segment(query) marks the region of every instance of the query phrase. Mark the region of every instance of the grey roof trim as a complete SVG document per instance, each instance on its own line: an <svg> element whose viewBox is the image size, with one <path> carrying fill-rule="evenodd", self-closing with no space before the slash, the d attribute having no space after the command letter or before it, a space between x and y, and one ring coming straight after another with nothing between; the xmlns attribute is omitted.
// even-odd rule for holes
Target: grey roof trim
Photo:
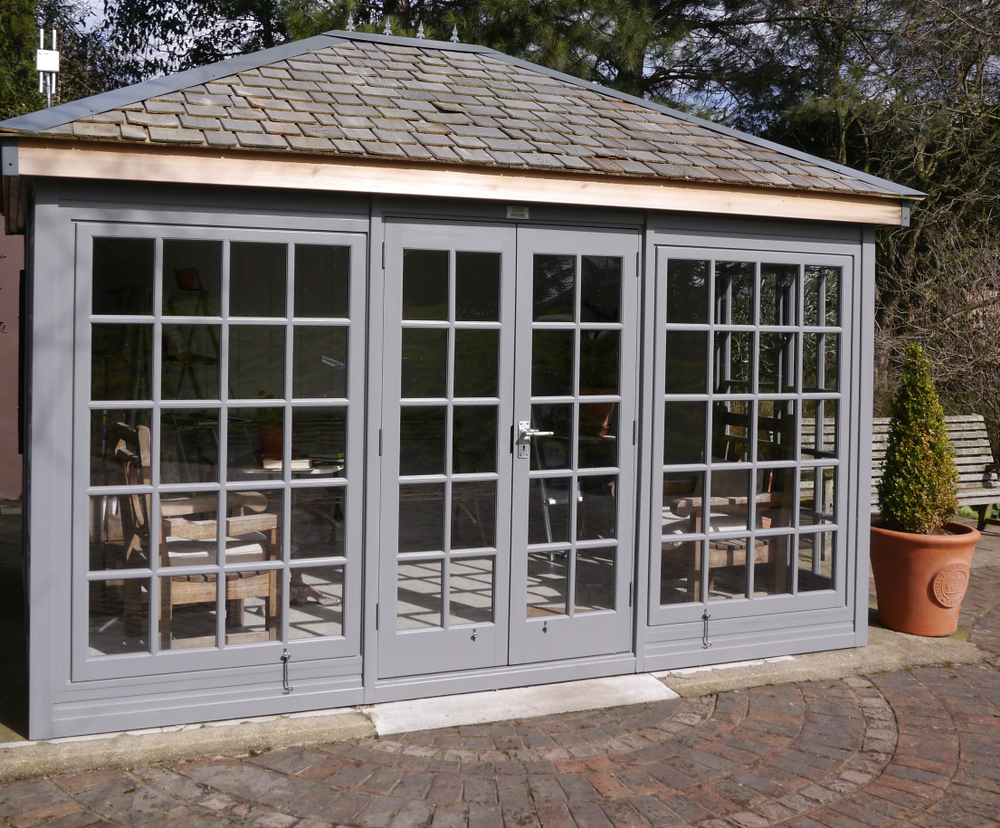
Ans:
<svg viewBox="0 0 1000 828"><path fill-rule="evenodd" d="M19 174L18 161L18 143L16 139L9 138L0 139L0 176L16 176Z"/></svg>

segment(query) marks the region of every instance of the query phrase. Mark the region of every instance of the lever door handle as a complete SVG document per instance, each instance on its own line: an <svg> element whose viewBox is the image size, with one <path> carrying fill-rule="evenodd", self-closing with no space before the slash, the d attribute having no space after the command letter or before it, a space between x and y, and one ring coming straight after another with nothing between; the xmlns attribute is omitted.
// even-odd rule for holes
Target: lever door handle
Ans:
<svg viewBox="0 0 1000 828"><path fill-rule="evenodd" d="M524 442L534 437L546 437L556 435L551 431L544 431L537 429L531 428L529 421L520 421L518 425L519 427L519 433L518 442Z"/></svg>

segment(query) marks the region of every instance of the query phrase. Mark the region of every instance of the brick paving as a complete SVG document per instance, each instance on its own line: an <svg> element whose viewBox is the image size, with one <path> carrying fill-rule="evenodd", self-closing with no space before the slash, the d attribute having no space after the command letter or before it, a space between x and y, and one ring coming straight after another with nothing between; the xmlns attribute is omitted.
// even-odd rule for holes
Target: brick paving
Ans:
<svg viewBox="0 0 1000 828"><path fill-rule="evenodd" d="M0 785L0 823L17 828L48 828L205 826L211 828L325 828L340 825L368 828L644 828L648 826L697 826L701 828L757 828L779 824L795 828L869 828L876 826L975 828L1000 825L1000 566L975 569L962 617L973 642L996 655L986 664L927 668L851 678L745 689L704 697L319 746L284 749L250 757L209 759L27 780Z"/></svg>

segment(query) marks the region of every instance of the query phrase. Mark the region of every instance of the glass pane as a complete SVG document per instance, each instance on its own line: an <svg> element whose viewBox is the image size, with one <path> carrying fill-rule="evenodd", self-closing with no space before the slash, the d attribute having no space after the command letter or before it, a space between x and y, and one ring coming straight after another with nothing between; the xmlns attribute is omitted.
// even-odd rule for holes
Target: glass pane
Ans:
<svg viewBox="0 0 1000 828"><path fill-rule="evenodd" d="M450 563L449 588L449 626L489 623L493 620L494 562L493 557L453 559Z"/></svg>
<svg viewBox="0 0 1000 828"><path fill-rule="evenodd" d="M569 552L555 552L529 553L527 565L527 617L529 618L567 613Z"/></svg>
<svg viewBox="0 0 1000 828"><path fill-rule="evenodd" d="M574 605L574 613L578 614L595 611L614 609L615 560L616 550L613 546L608 548L577 550L576 558Z"/></svg>
<svg viewBox="0 0 1000 828"><path fill-rule="evenodd" d="M668 262L667 271L666 301L667 323L707 323L709 307L708 262L704 261L672 259Z"/></svg>
<svg viewBox="0 0 1000 828"><path fill-rule="evenodd" d="M744 530L749 528L749 502L750 474L749 470L719 469L713 471L711 477L709 509L710 513L710 531L725 531Z"/></svg>
<svg viewBox="0 0 1000 828"><path fill-rule="evenodd" d="M261 491L229 491L227 495L225 564L241 564L249 562L273 561L282 559L281 551L283 499L280 488Z"/></svg>
<svg viewBox="0 0 1000 828"><path fill-rule="evenodd" d="M617 448L618 426L617 403L607 402L603 403L582 403L579 408L580 426L578 454L578 468L616 467L618 462Z"/></svg>
<svg viewBox="0 0 1000 828"><path fill-rule="evenodd" d="M250 408L228 409L227 480L241 480L251 478L280 479L282 475L284 439L284 408ZM293 449L291 459L298 461L298 454Z"/></svg>
<svg viewBox="0 0 1000 828"><path fill-rule="evenodd" d="M445 474L445 441L447 408L443 406L402 407L400 414L400 475Z"/></svg>
<svg viewBox="0 0 1000 828"><path fill-rule="evenodd" d="M105 409L91 411L90 446L90 486L121 485L126 483L124 463L126 459L124 455L120 457L116 454L120 438L116 432L116 425L120 424L129 429L143 427L148 430L151 426L151 411L132 409Z"/></svg>
<svg viewBox="0 0 1000 828"><path fill-rule="evenodd" d="M553 432L552 436L532 437L530 466L532 470L541 469L558 469L569 468L572 462L571 450L573 430L573 404L536 404L531 407L531 425L534 430Z"/></svg>
<svg viewBox="0 0 1000 828"><path fill-rule="evenodd" d="M234 325L229 327L229 394L231 399L284 399L284 362L285 328L277 326L244 326Z"/></svg>
<svg viewBox="0 0 1000 828"><path fill-rule="evenodd" d="M753 309L755 265L750 262L715 262L715 323L725 325L754 325Z"/></svg>
<svg viewBox="0 0 1000 828"><path fill-rule="evenodd" d="M442 605L443 601L442 580L442 560L430 560L417 562L399 562L397 570L397 630L442 627Z"/></svg>
<svg viewBox="0 0 1000 828"><path fill-rule="evenodd" d="M802 455L804 459L811 457L836 457L837 421L837 402L833 400L804 400L802 404L803 408L803 418L801 430L802 448Z"/></svg>
<svg viewBox="0 0 1000 828"><path fill-rule="evenodd" d="M713 540L708 542L709 571L708 600L712 601L746 597L747 587L747 538Z"/></svg>
<svg viewBox="0 0 1000 828"><path fill-rule="evenodd" d="M529 544L561 542L569 541L570 492L573 481L571 477L532 479L529 486L528 539Z"/></svg>
<svg viewBox="0 0 1000 828"><path fill-rule="evenodd" d="M717 402L713 404L713 427L712 462L745 462L750 459L751 441L751 420L752 402L743 400Z"/></svg>
<svg viewBox="0 0 1000 828"><path fill-rule="evenodd" d="M293 396L297 398L343 398L347 396L347 355L348 327L332 327L296 326L294 330L293 361Z"/></svg>
<svg viewBox="0 0 1000 828"><path fill-rule="evenodd" d="M496 483L493 481L457 482L452 483L451 536L451 550L496 547Z"/></svg>
<svg viewBox="0 0 1000 828"><path fill-rule="evenodd" d="M91 400L152 400L152 325L112 324L93 324L92 329Z"/></svg>
<svg viewBox="0 0 1000 828"><path fill-rule="evenodd" d="M189 399L220 399L219 368L219 348L220 325L179 325L164 323L162 327L162 359L161 398L166 400ZM232 386L232 358L230 364L230 384Z"/></svg>
<svg viewBox="0 0 1000 828"><path fill-rule="evenodd" d="M482 331L466 330L455 330L454 380L454 397L496 397L498 393L499 341L499 331L493 330Z"/></svg>
<svg viewBox="0 0 1000 828"><path fill-rule="evenodd" d="M216 646L217 590L217 576L212 574L159 577L160 599L159 629L162 649Z"/></svg>
<svg viewBox="0 0 1000 828"><path fill-rule="evenodd" d="M695 393L706 393L707 373L707 349L708 333L703 331L667 330L666 335L665 366L665 393L670 394Z"/></svg>
<svg viewBox="0 0 1000 828"><path fill-rule="evenodd" d="M465 406L455 405L454 409L453 434L453 458L452 469L454 473L473 473L496 471L497 436L497 408L493 406Z"/></svg>
<svg viewBox="0 0 1000 828"><path fill-rule="evenodd" d="M838 391L838 357L839 335L834 333L824 334L815 334L805 333L803 337L803 392Z"/></svg>
<svg viewBox="0 0 1000 828"><path fill-rule="evenodd" d="M797 302L797 289L799 274L799 265L769 264L761 264L760 325L798 325Z"/></svg>
<svg viewBox="0 0 1000 828"><path fill-rule="evenodd" d="M407 484L399 486L399 529L398 548L400 552L442 551L444 547L444 517L445 513L444 484Z"/></svg>
<svg viewBox="0 0 1000 828"><path fill-rule="evenodd" d="M89 655L94 656L144 652L149 652L150 637L149 606L149 578L90 582L88 586L89 600L88 616L89 624Z"/></svg>
<svg viewBox="0 0 1000 828"><path fill-rule="evenodd" d="M214 566L218 564L218 538L219 492L163 492L160 498L161 535L159 542L159 563L161 567L174 566ZM258 561L264 559L264 547L267 541L264 535L260 535L260 543L249 540L247 544L243 544L234 539L234 555L244 554L251 560ZM266 498L253 492L260 500L261 509L266 507ZM132 522L126 516L125 523ZM276 515L270 518L276 522Z"/></svg>
<svg viewBox="0 0 1000 828"><path fill-rule="evenodd" d="M574 321L575 279L576 257L572 255L547 255L535 254L533 260L533 320L538 321Z"/></svg>
<svg viewBox="0 0 1000 828"><path fill-rule="evenodd" d="M791 568L791 552L793 541L792 536L785 536L757 538L755 554L753 596L761 596L787 594L791 592L790 580Z"/></svg>
<svg viewBox="0 0 1000 828"><path fill-rule="evenodd" d="M794 401L759 401L758 406L758 435L757 458L758 462L795 460L795 444L796 426Z"/></svg>
<svg viewBox="0 0 1000 828"><path fill-rule="evenodd" d="M162 409L160 424L160 483L219 482L218 444L219 436L219 409L171 409Z"/></svg>
<svg viewBox="0 0 1000 828"><path fill-rule="evenodd" d="M345 318L349 316L350 264L350 246L303 245L295 245L294 298L295 316L301 318Z"/></svg>
<svg viewBox="0 0 1000 828"><path fill-rule="evenodd" d="M580 348L580 395L616 394L618 390L619 374L619 331L601 331L585 330L580 332L581 339Z"/></svg>
<svg viewBox="0 0 1000 828"><path fill-rule="evenodd" d="M836 532L824 532L816 534L803 534L798 536L798 592L803 592L834 589L834 567L836 544Z"/></svg>
<svg viewBox="0 0 1000 828"><path fill-rule="evenodd" d="M678 464L700 463L705 461L705 418L706 404L702 402L666 402L664 406L665 415L664 422L664 465Z"/></svg>
<svg viewBox="0 0 1000 828"><path fill-rule="evenodd" d="M344 566L332 567L296 568L290 571L289 621L289 639L296 639L338 636L343 635Z"/></svg>
<svg viewBox="0 0 1000 828"><path fill-rule="evenodd" d="M226 582L226 644L247 643L274 640L280 637L281 587L282 574L280 570L228 572L225 576Z"/></svg>
<svg viewBox="0 0 1000 828"><path fill-rule="evenodd" d="M595 256L583 256L581 260L581 322L620 322L622 263L621 257Z"/></svg>
<svg viewBox="0 0 1000 828"><path fill-rule="evenodd" d="M797 373L796 334L759 333L760 344L758 386L760 392L793 393L796 388Z"/></svg>
<svg viewBox="0 0 1000 828"><path fill-rule="evenodd" d="M662 499L662 533L666 535L673 534L696 533L702 532L704 476L704 472L676 472L663 474Z"/></svg>
<svg viewBox="0 0 1000 828"><path fill-rule="evenodd" d="M89 516L90 572L134 568L146 568L150 566L149 555L150 546L148 517L150 496L146 494L137 494L129 496L94 496L89 499Z"/></svg>
<svg viewBox="0 0 1000 828"><path fill-rule="evenodd" d="M836 267L805 265L805 324L809 326L839 326L839 288L841 269Z"/></svg>
<svg viewBox="0 0 1000 828"><path fill-rule="evenodd" d="M347 407L321 408L293 408L292 435L293 476L335 476L343 472L346 448L346 427Z"/></svg>
<svg viewBox="0 0 1000 828"><path fill-rule="evenodd" d="M716 332L715 337L713 369L714 392L729 394L752 394L751 379L751 371L753 351L753 335L749 332Z"/></svg>
<svg viewBox="0 0 1000 828"><path fill-rule="evenodd" d="M285 317L286 297L287 248L285 244L242 242L232 242L230 246L230 284L229 317Z"/></svg>
<svg viewBox="0 0 1000 828"><path fill-rule="evenodd" d="M300 559L343 556L345 552L346 514L345 502L347 486L325 488L296 488L292 489L291 550L291 559Z"/></svg>
<svg viewBox="0 0 1000 828"><path fill-rule="evenodd" d="M756 526L760 529L792 527L795 508L795 496L796 468L786 468L763 469L756 470Z"/></svg>
<svg viewBox="0 0 1000 828"><path fill-rule="evenodd" d="M616 498L617 476L589 476L578 478L579 500L577 511L577 540L602 539L616 538L617 507Z"/></svg>
<svg viewBox="0 0 1000 828"><path fill-rule="evenodd" d="M836 522L836 467L802 467L799 495L799 526L830 524Z"/></svg>
<svg viewBox="0 0 1000 828"><path fill-rule="evenodd" d="M222 254L223 245L220 241L163 239L163 316L219 316L221 312Z"/></svg>
<svg viewBox="0 0 1000 828"><path fill-rule="evenodd" d="M447 391L448 330L443 329L402 329L401 394L404 398L423 397L446 397Z"/></svg>
<svg viewBox="0 0 1000 828"><path fill-rule="evenodd" d="M420 320L424 319L441 320L448 320L449 251L421 250L403 250L403 275L402 318L406 320Z"/></svg>
<svg viewBox="0 0 1000 828"><path fill-rule="evenodd" d="M456 283L455 287L456 299L455 320L460 321L500 321L500 271L501 257L499 253L466 252L458 251L456 255Z"/></svg>
<svg viewBox="0 0 1000 828"><path fill-rule="evenodd" d="M93 238L93 294L92 313L97 314L130 315L149 315L153 312L152 301L154 282L154 239L108 238Z"/></svg>
<svg viewBox="0 0 1000 828"><path fill-rule="evenodd" d="M660 605L697 602L701 601L701 561L703 541L689 541L676 543L663 543L661 547L660 582Z"/></svg>
<svg viewBox="0 0 1000 828"><path fill-rule="evenodd" d="M573 379L574 353L574 331L554 330L534 330L532 336L532 394L536 396L571 396L574 391Z"/></svg>

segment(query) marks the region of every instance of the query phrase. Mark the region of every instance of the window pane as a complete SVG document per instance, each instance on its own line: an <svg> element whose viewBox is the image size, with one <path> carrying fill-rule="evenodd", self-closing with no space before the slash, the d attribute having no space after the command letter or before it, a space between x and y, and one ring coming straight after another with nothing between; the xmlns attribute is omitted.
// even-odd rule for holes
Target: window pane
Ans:
<svg viewBox="0 0 1000 828"><path fill-rule="evenodd" d="M281 479L284 453L284 409L278 407L228 409L227 480L241 480L249 478ZM298 451L292 450L292 460L298 460Z"/></svg>
<svg viewBox="0 0 1000 828"><path fill-rule="evenodd" d="M803 337L803 392L838 391L838 357L839 335L834 333L822 334L805 333Z"/></svg>
<svg viewBox="0 0 1000 828"><path fill-rule="evenodd" d="M443 601L442 578L442 560L429 560L417 562L399 562L397 570L397 630L442 627L442 605Z"/></svg>
<svg viewBox="0 0 1000 828"><path fill-rule="evenodd" d="M707 323L709 308L709 287L708 280L709 262L703 261L672 259L667 263L667 323Z"/></svg>
<svg viewBox="0 0 1000 828"><path fill-rule="evenodd" d="M618 393L619 373L619 331L603 331L585 330L580 332L581 339L580 348L580 395L614 394Z"/></svg>
<svg viewBox="0 0 1000 828"><path fill-rule="evenodd" d="M622 263L621 257L595 256L582 256L581 261L581 322L620 322Z"/></svg>
<svg viewBox="0 0 1000 828"><path fill-rule="evenodd" d="M499 341L499 331L455 330L454 382L454 397L494 397L498 395Z"/></svg>
<svg viewBox="0 0 1000 828"><path fill-rule="evenodd" d="M92 329L91 400L152 400L152 325L124 324L93 324Z"/></svg>
<svg viewBox="0 0 1000 828"><path fill-rule="evenodd" d="M400 414L400 475L445 474L445 441L447 408L442 406L403 407Z"/></svg>
<svg viewBox="0 0 1000 828"><path fill-rule="evenodd" d="M666 605L701 601L701 569L702 541L687 541L676 543L663 543L661 547L660 582L660 605Z"/></svg>
<svg viewBox="0 0 1000 828"><path fill-rule="evenodd" d="M161 536L159 542L159 563L161 567L197 566L212 567L218 566L219 492L164 492L160 498ZM250 539L246 544L237 542L234 537L234 555L238 558L242 554L255 561L264 560L266 538L262 534L257 541ZM252 493L261 499L260 508L266 508L266 497L257 493ZM124 511L127 532L128 509ZM277 515L272 515L270 519L276 523Z"/></svg>
<svg viewBox="0 0 1000 828"><path fill-rule="evenodd" d="M576 556L575 588L574 595L574 612L578 614L595 611L614 609L615 561L616 550L613 546L608 548L578 550Z"/></svg>
<svg viewBox="0 0 1000 828"><path fill-rule="evenodd" d="M294 292L295 317L308 317L344 318L349 317L350 246L295 245Z"/></svg>
<svg viewBox="0 0 1000 828"><path fill-rule="evenodd" d="M164 409L161 414L160 437L160 483L219 482L218 450L219 430L219 409Z"/></svg>
<svg viewBox="0 0 1000 828"><path fill-rule="evenodd" d="M574 331L534 330L532 337L532 394L536 396L568 396L573 395Z"/></svg>
<svg viewBox="0 0 1000 828"><path fill-rule="evenodd" d="M234 317L281 317L285 315L286 297L287 245L268 243L234 242L230 246L230 285L229 316Z"/></svg>
<svg viewBox="0 0 1000 828"><path fill-rule="evenodd" d="M453 559L450 563L449 590L449 626L490 623L493 619L494 561L492 557Z"/></svg>
<svg viewBox="0 0 1000 828"><path fill-rule="evenodd" d="M134 494L133 495L97 496L89 498L89 521L90 563L89 568L91 572L124 569L146 568L150 566L149 552L150 548L149 523L150 494Z"/></svg>
<svg viewBox="0 0 1000 828"><path fill-rule="evenodd" d="M616 538L617 506L616 496L617 486L617 476L591 476L578 478L577 540L602 539Z"/></svg>
<svg viewBox="0 0 1000 828"><path fill-rule="evenodd" d="M760 325L798 325L797 292L799 276L799 265L769 264L761 264L761 282Z"/></svg>
<svg viewBox="0 0 1000 828"><path fill-rule="evenodd" d="M617 446L618 434L618 403L582 403L579 407L580 428L578 452L578 468L616 467L618 462ZM546 440L552 438L540 438Z"/></svg>
<svg viewBox="0 0 1000 828"><path fill-rule="evenodd" d="M570 493L573 481L571 477L532 479L529 484L528 543L533 544L567 542L569 538Z"/></svg>
<svg viewBox="0 0 1000 828"><path fill-rule="evenodd" d="M809 326L839 326L839 288L841 269L836 267L805 265L805 324Z"/></svg>
<svg viewBox="0 0 1000 828"><path fill-rule="evenodd" d="M161 398L166 400L189 399L220 399L219 371L220 329L219 325L180 325L164 323L162 327L162 355ZM232 382L232 366L229 374Z"/></svg>
<svg viewBox="0 0 1000 828"><path fill-rule="evenodd" d="M495 481L459 482L452 483L451 536L451 550L496 547L496 485Z"/></svg>
<svg viewBox="0 0 1000 828"><path fill-rule="evenodd" d="M160 597L160 649L171 649L195 647L216 647L217 589L217 576L212 574L204 575L170 576L159 578Z"/></svg>
<svg viewBox="0 0 1000 828"><path fill-rule="evenodd" d="M755 264L748 262L715 262L715 323L725 325L754 325L753 308Z"/></svg>
<svg viewBox="0 0 1000 828"><path fill-rule="evenodd" d="M670 465L675 464L700 463L705 461L705 416L706 404L702 402L668 402L664 404L665 413L664 426L664 464Z"/></svg>
<svg viewBox="0 0 1000 828"><path fill-rule="evenodd" d="M795 460L795 438L796 434L795 401L771 401L763 400L758 403L758 434L757 457L759 462Z"/></svg>
<svg viewBox="0 0 1000 828"><path fill-rule="evenodd" d="M572 462L573 416L573 404L534 404L531 410L531 427L537 431L552 432L552 436L536 437L531 438L531 455L530 466L531 470L542 469L560 469L569 468Z"/></svg>
<svg viewBox="0 0 1000 828"><path fill-rule="evenodd" d="M711 475L709 510L711 531L732 531L749 529L750 470L724 469L715 469Z"/></svg>
<svg viewBox="0 0 1000 828"><path fill-rule="evenodd" d="M663 474L662 497L662 535L693 533L700 533L703 529L703 508L704 472L677 472Z"/></svg>
<svg viewBox="0 0 1000 828"><path fill-rule="evenodd" d="M752 394L751 374L753 351L753 334L749 332L716 332L715 337L713 370L714 392L726 394Z"/></svg>
<svg viewBox="0 0 1000 828"><path fill-rule="evenodd" d="M285 328L277 326L244 326L234 325L229 327L229 396L234 399L284 399L284 364Z"/></svg>
<svg viewBox="0 0 1000 828"><path fill-rule="evenodd" d="M444 547L444 519L445 509L443 484L408 484L399 486L399 533L398 548L400 552L413 552L442 551Z"/></svg>
<svg viewBox="0 0 1000 828"><path fill-rule="evenodd" d="M798 536L798 592L804 592L834 589L834 570L836 547L836 532L823 532L816 534L802 534Z"/></svg>
<svg viewBox="0 0 1000 828"><path fill-rule="evenodd" d="M544 255L536 254L533 259L533 320L538 321L574 321L575 279L576 257L571 255Z"/></svg>
<svg viewBox="0 0 1000 828"><path fill-rule="evenodd" d="M326 488L295 488L292 492L291 541L291 559L299 559L343 556L345 552L346 511L345 500L348 487L339 486Z"/></svg>
<svg viewBox="0 0 1000 828"><path fill-rule="evenodd" d="M420 320L425 319L448 320L449 251L421 250L403 250L403 320Z"/></svg>
<svg viewBox="0 0 1000 828"><path fill-rule="evenodd" d="M797 375L796 334L762 333L758 335L760 342L758 388L761 393L793 393L796 388Z"/></svg>
<svg viewBox="0 0 1000 828"><path fill-rule="evenodd" d="M456 255L456 305L455 318L459 321L500 321L500 253L465 252L459 251Z"/></svg>
<svg viewBox="0 0 1000 828"><path fill-rule="evenodd" d="M713 540L708 543L709 574L709 586L708 601L714 601L745 597L747 588L747 538Z"/></svg>
<svg viewBox="0 0 1000 828"><path fill-rule="evenodd" d="M567 610L568 586L569 552L554 552L530 553L528 557L527 618L541 617L558 614L566 614Z"/></svg>
<svg viewBox="0 0 1000 828"><path fill-rule="evenodd" d="M147 315L153 312L152 302L154 279L154 239L113 238L93 238L92 289L92 313L97 314L130 315Z"/></svg>
<svg viewBox="0 0 1000 828"><path fill-rule="evenodd" d="M713 404L713 425L712 462L745 462L750 459L751 441L751 430L750 432L752 402L743 400L717 402Z"/></svg>
<svg viewBox="0 0 1000 828"><path fill-rule="evenodd" d="M770 469L766 468L756 470L756 526L761 529L792 527L795 508L795 492L796 472L794 468L783 467Z"/></svg>
<svg viewBox="0 0 1000 828"><path fill-rule="evenodd" d="M777 595L790 593L791 553L793 538L789 535L773 537L758 537L756 543L753 595L758 596Z"/></svg>
<svg viewBox="0 0 1000 828"><path fill-rule="evenodd" d="M344 590L344 566L328 567L294 568L290 573L289 630L290 639L339 636L343 634Z"/></svg>
<svg viewBox="0 0 1000 828"><path fill-rule="evenodd" d="M280 570L227 572L225 576L227 594L225 627L227 644L250 643L277 639L280 635L280 626L282 574Z"/></svg>
<svg viewBox="0 0 1000 828"><path fill-rule="evenodd" d="M707 371L707 352L708 332L668 330L666 334L665 365L665 393L670 394L695 393L706 393Z"/></svg>
<svg viewBox="0 0 1000 828"><path fill-rule="evenodd" d="M454 473L472 473L496 471L497 433L497 410L495 406L465 406L455 405L453 411L453 453L452 464Z"/></svg>
<svg viewBox="0 0 1000 828"><path fill-rule="evenodd" d="M448 331L441 329L403 329L402 334L401 391L402 397L446 397Z"/></svg>
<svg viewBox="0 0 1000 828"><path fill-rule="evenodd" d="M120 437L116 435L116 424L121 424L130 429L142 427L150 429L152 411L148 409L117 409L91 410L90 447L90 486L121 485L126 483L124 463L127 459L124 455L118 456L117 451Z"/></svg>
<svg viewBox="0 0 1000 828"><path fill-rule="evenodd" d="M292 457L312 461L308 464L316 475L325 474L333 475L342 471L345 460L347 407L315 408L301 408L295 407L292 416ZM306 472L305 467L299 471ZM296 471L295 464L292 471Z"/></svg>
<svg viewBox="0 0 1000 828"><path fill-rule="evenodd" d="M837 402L833 400L803 400L802 445L802 454L804 460L813 457L836 457L837 423Z"/></svg>
<svg viewBox="0 0 1000 828"><path fill-rule="evenodd" d="M221 312L222 241L163 239L163 315L168 316L219 316Z"/></svg>
<svg viewBox="0 0 1000 828"><path fill-rule="evenodd" d="M149 601L149 578L106 581L94 581L88 585L89 601L88 615L89 625L89 655L93 656L149 652L150 644Z"/></svg>
<svg viewBox="0 0 1000 828"><path fill-rule="evenodd" d="M802 467L799 496L799 520L800 526L831 524L836 521L836 512L837 476L835 467Z"/></svg>
<svg viewBox="0 0 1000 828"><path fill-rule="evenodd" d="M334 327L296 326L294 330L293 361L293 396L297 398L343 398L347 396L347 355L348 327Z"/></svg>

